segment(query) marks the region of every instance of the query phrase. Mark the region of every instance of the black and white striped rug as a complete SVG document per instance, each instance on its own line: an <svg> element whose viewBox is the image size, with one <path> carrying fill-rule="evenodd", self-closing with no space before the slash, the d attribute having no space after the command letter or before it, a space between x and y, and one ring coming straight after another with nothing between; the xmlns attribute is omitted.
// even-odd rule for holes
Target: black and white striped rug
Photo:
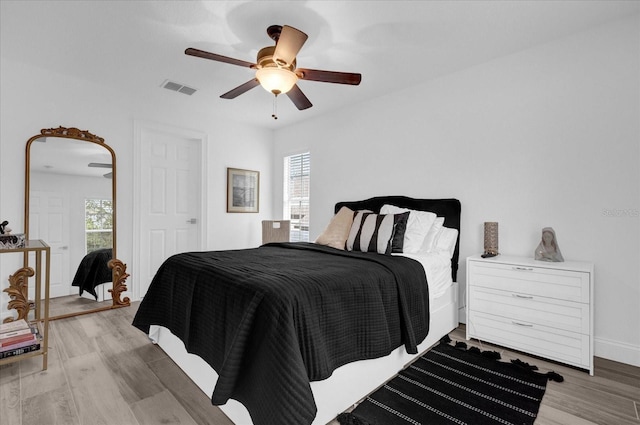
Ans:
<svg viewBox="0 0 640 425"><path fill-rule="evenodd" d="M343 413L337 417L341 425L452 424L518 424L534 424L545 389L547 381L552 379L561 382L563 377L553 372L543 374L535 371L536 367L517 360L508 363L499 361L499 353L490 351L481 352L477 347L466 348L466 344L459 342L454 347L446 335L440 343L395 377L369 396L350 413Z"/></svg>

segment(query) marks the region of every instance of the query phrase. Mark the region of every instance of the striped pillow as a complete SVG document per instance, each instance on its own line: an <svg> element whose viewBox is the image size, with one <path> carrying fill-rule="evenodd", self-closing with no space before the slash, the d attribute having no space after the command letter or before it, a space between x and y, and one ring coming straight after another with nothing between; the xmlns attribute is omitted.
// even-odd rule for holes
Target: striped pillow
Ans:
<svg viewBox="0 0 640 425"><path fill-rule="evenodd" d="M404 238L409 212L398 214L378 214L367 212L356 212L346 244L349 251L376 252L380 254L389 254L392 252L402 252Z"/></svg>

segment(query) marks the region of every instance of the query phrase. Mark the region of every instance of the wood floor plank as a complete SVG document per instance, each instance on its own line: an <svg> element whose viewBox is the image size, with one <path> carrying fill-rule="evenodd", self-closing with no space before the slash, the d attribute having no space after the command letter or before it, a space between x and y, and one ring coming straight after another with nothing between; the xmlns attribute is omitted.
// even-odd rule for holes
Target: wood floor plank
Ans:
<svg viewBox="0 0 640 425"><path fill-rule="evenodd" d="M141 425L155 425L159 424L168 425L198 425L189 414L167 389L150 397L136 402L132 404L132 410Z"/></svg>
<svg viewBox="0 0 640 425"><path fill-rule="evenodd" d="M51 338L50 341L48 355L48 366L47 370L43 371L41 357L35 357L24 360L20 362L21 389L21 395L22 399L28 399L45 392L57 390L64 386L68 385L65 374L57 347L59 345L55 338Z"/></svg>
<svg viewBox="0 0 640 425"><path fill-rule="evenodd" d="M146 362L138 356L132 354L132 350L126 345L130 339L126 335L110 333L106 333L95 338L96 345L98 348L98 354L102 360L102 363L108 368L124 399L131 403L143 399L154 396L164 390L164 386L153 372L147 367Z"/></svg>
<svg viewBox="0 0 640 425"><path fill-rule="evenodd" d="M19 362L6 365L0 366L0 423L3 425L21 425L21 402L20 387Z"/></svg>
<svg viewBox="0 0 640 425"><path fill-rule="evenodd" d="M68 377L72 394L74 399L80 421L84 425L102 425L107 424L130 425L139 425L128 404L119 391L119 388L108 368L104 364L96 352L70 358L64 365L65 371Z"/></svg>
<svg viewBox="0 0 640 425"><path fill-rule="evenodd" d="M599 371L598 375L608 380L634 388L636 390L632 397L635 401L640 403L640 368L629 365L623 364L607 359L595 357L595 368Z"/></svg>
<svg viewBox="0 0 640 425"><path fill-rule="evenodd" d="M82 324L86 320L93 320L92 315L87 315L68 318L51 322L50 325L57 340L60 341L58 348L63 362L74 357L96 352L93 336L86 333Z"/></svg>
<svg viewBox="0 0 640 425"><path fill-rule="evenodd" d="M104 312L96 312L98 313L89 314L84 317L80 320L77 320L86 335L90 336L94 336L101 335L105 333L112 332L113 328L112 318L108 315L104 314Z"/></svg>
<svg viewBox="0 0 640 425"><path fill-rule="evenodd" d="M233 425L233 423L219 408L211 404L210 396L205 395L175 363L168 357L165 359L148 363L148 367L153 371L166 386L171 393L191 415L197 424L202 425Z"/></svg>
<svg viewBox="0 0 640 425"><path fill-rule="evenodd" d="M536 425L597 425L593 422L582 418L579 418L571 414L544 404L542 404L535 422Z"/></svg>
<svg viewBox="0 0 640 425"><path fill-rule="evenodd" d="M73 399L68 387L64 386L55 390L39 393L35 396L24 400L22 404L22 425L78 425L80 424Z"/></svg>
<svg viewBox="0 0 640 425"><path fill-rule="evenodd" d="M617 401L608 405L609 397L602 399L593 398L593 395L587 391L582 387L573 394L568 393L565 387L562 386L568 382L564 382L546 392L543 400L546 405L563 411L572 415L577 418L586 419L598 424L606 425L617 424L615 425L633 424L637 425L639 423L635 411L635 407L632 402L628 405L623 405ZM561 387L561 391L556 387Z"/></svg>
<svg viewBox="0 0 640 425"><path fill-rule="evenodd" d="M3 382L11 380L20 376L20 362L14 362L0 366L0 386Z"/></svg>

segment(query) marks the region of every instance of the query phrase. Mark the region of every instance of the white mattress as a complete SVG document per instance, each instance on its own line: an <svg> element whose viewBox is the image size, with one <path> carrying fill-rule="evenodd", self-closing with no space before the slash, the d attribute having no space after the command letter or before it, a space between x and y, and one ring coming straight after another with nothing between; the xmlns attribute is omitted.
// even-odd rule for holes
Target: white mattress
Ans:
<svg viewBox="0 0 640 425"><path fill-rule="evenodd" d="M416 260L424 267L429 287L429 297L431 301L438 298L453 284L451 272L451 259L443 252L429 252L427 253L413 253L391 254L394 255L401 255Z"/></svg>

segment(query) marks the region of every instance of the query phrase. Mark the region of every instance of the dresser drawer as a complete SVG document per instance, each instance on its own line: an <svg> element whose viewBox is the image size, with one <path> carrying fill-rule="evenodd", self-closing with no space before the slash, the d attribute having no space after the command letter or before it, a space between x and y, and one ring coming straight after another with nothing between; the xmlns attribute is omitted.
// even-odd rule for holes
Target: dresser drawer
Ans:
<svg viewBox="0 0 640 425"><path fill-rule="evenodd" d="M478 312L470 311L467 326L468 336L474 338L523 351L558 361L585 368L591 368L590 359L590 336L579 333L569 332L536 324L517 321L502 317Z"/></svg>
<svg viewBox="0 0 640 425"><path fill-rule="evenodd" d="M469 285L513 292L524 294L584 303L589 303L590 295L590 275L586 272L582 272L539 267L483 262L469 261Z"/></svg>
<svg viewBox="0 0 640 425"><path fill-rule="evenodd" d="M589 304L565 301L533 295L521 294L516 292L499 290L471 285L469 294L472 300L469 306L470 310L509 318L515 321L521 321L577 333L588 334L590 329L589 316Z"/></svg>

